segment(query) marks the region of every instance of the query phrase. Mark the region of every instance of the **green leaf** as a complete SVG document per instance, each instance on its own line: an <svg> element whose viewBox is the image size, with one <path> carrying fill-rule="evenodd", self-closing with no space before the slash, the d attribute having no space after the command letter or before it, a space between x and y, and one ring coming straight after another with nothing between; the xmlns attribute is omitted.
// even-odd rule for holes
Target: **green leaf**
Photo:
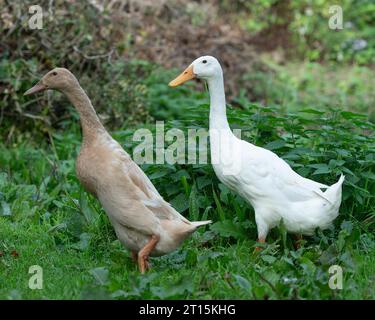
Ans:
<svg viewBox="0 0 375 320"><path fill-rule="evenodd" d="M181 176L181 181L183 185L185 192L188 196L189 193L189 187L186 176Z"/></svg>
<svg viewBox="0 0 375 320"><path fill-rule="evenodd" d="M12 214L10 207L8 203L4 201L3 202L2 200L1 205L0 215L5 216L11 216Z"/></svg>
<svg viewBox="0 0 375 320"><path fill-rule="evenodd" d="M285 146L286 142L287 141L282 140L278 139L280 140L277 140L270 142L269 143L265 145L265 148L269 150L276 150L281 148Z"/></svg>
<svg viewBox="0 0 375 320"><path fill-rule="evenodd" d="M189 198L183 193L179 193L175 198L170 201L170 203L177 211L181 213L185 211L189 208Z"/></svg>
<svg viewBox="0 0 375 320"><path fill-rule="evenodd" d="M307 108L309 109L304 109L299 112L306 113L315 114L319 115L323 115L324 113L324 112L316 110L317 109L311 109Z"/></svg>
<svg viewBox="0 0 375 320"><path fill-rule="evenodd" d="M306 257L301 257L300 260L300 264L302 268L305 272L305 274L310 275L314 273L317 268L313 262L309 259Z"/></svg>
<svg viewBox="0 0 375 320"><path fill-rule="evenodd" d="M195 220L193 221L199 220L199 209L197 201L197 189L195 185L196 184L194 184L191 190L189 198L189 213L192 220Z"/></svg>
<svg viewBox="0 0 375 320"><path fill-rule="evenodd" d="M83 191L81 191L80 199L79 203L81 211L83 214L88 224L92 224L96 221L98 217L98 213L93 209L90 207L86 193Z"/></svg>
<svg viewBox="0 0 375 320"><path fill-rule="evenodd" d="M150 180L154 180L165 176L169 174L169 171L167 170L159 170L154 172L148 176Z"/></svg>
<svg viewBox="0 0 375 320"><path fill-rule="evenodd" d="M368 117L365 115L352 112L348 111L342 111L341 114L345 119L363 118L364 118Z"/></svg>
<svg viewBox="0 0 375 320"><path fill-rule="evenodd" d="M89 272L96 280L100 285L104 285L108 282L109 270L103 267L99 267L97 268L91 269Z"/></svg>
<svg viewBox="0 0 375 320"><path fill-rule="evenodd" d="M246 239L247 237L247 233L243 227L241 226L239 222L235 222L231 220L223 220L225 221L221 221L214 223L211 227L211 229L219 234L220 236L225 237L233 237L237 239Z"/></svg>
<svg viewBox="0 0 375 320"><path fill-rule="evenodd" d="M335 264L337 260L338 254L338 252L336 247L333 243L327 250L323 251L319 259L319 262L323 265L329 266Z"/></svg>
<svg viewBox="0 0 375 320"><path fill-rule="evenodd" d="M342 222L340 227L341 227L342 230L345 230L348 235L351 234L351 233L353 229L353 223L350 221L346 220Z"/></svg>
<svg viewBox="0 0 375 320"><path fill-rule="evenodd" d="M236 281L236 282L240 288L241 288L246 292L250 292L252 288L251 283L245 278L237 274L234 274L233 276Z"/></svg>
<svg viewBox="0 0 375 320"><path fill-rule="evenodd" d="M312 175L325 174L330 173L332 170L328 167L326 168L322 168L318 169L312 173Z"/></svg>
<svg viewBox="0 0 375 320"><path fill-rule="evenodd" d="M89 247L91 236L89 233L83 233L80 235L80 239L79 242L76 243L71 246L73 248L79 250L85 250Z"/></svg>
<svg viewBox="0 0 375 320"><path fill-rule="evenodd" d="M219 217L221 221L225 220L225 213L222 208L220 201L218 198L216 193L214 189L213 190L213 194L214 200L217 208L218 214L219 212Z"/></svg>
<svg viewBox="0 0 375 320"><path fill-rule="evenodd" d="M176 297L181 297L186 293L192 294L190 293L192 293L194 289L193 282L191 281L191 277L188 275L183 275L177 282L173 281L173 282L161 287L151 287L151 290L153 294L154 295L161 299L164 299Z"/></svg>
<svg viewBox="0 0 375 320"><path fill-rule="evenodd" d="M270 264L273 264L277 259L276 257L269 255L263 255L262 254L261 259L264 261Z"/></svg>
<svg viewBox="0 0 375 320"><path fill-rule="evenodd" d="M199 190L200 188L200 190L209 185L212 184L212 179L206 176L199 176L196 180L198 188Z"/></svg>
<svg viewBox="0 0 375 320"><path fill-rule="evenodd" d="M367 172L362 172L361 175L365 178L372 179L370 180L375 180L375 173L374 173L370 171L365 171Z"/></svg>
<svg viewBox="0 0 375 320"><path fill-rule="evenodd" d="M326 174L332 172L332 169L326 164L312 164L307 166L313 168L317 169L313 172L313 175L322 174Z"/></svg>

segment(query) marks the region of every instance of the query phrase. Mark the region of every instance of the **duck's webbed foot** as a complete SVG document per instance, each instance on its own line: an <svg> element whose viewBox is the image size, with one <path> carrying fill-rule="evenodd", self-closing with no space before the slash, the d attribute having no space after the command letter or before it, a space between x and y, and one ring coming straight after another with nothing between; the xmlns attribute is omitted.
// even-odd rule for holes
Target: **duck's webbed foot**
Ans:
<svg viewBox="0 0 375 320"><path fill-rule="evenodd" d="M148 259L150 254L157 244L160 238L159 236L153 235L152 235L150 240L138 253L138 264L140 272L143 274L150 268Z"/></svg>

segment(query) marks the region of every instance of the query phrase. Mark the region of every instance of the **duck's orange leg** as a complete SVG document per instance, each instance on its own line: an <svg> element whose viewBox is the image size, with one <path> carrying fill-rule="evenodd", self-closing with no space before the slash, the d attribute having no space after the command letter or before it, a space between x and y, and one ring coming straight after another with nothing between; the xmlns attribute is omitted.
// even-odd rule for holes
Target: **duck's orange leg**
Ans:
<svg viewBox="0 0 375 320"><path fill-rule="evenodd" d="M149 264L148 259L149 255L153 249L154 249L158 242L160 238L159 236L153 235L152 235L150 240L138 253L138 265L141 273L144 274L147 269L149 269Z"/></svg>
<svg viewBox="0 0 375 320"><path fill-rule="evenodd" d="M136 263L138 262L138 253L134 251L131 251L132 260Z"/></svg>
<svg viewBox="0 0 375 320"><path fill-rule="evenodd" d="M257 246L254 251L254 252L258 252L262 250L264 248L260 246ZM259 238L257 242L262 243L266 243L265 238Z"/></svg>
<svg viewBox="0 0 375 320"><path fill-rule="evenodd" d="M295 238L294 246L296 250L300 249L301 247L301 241L303 240L303 236L300 234L298 234L294 236Z"/></svg>

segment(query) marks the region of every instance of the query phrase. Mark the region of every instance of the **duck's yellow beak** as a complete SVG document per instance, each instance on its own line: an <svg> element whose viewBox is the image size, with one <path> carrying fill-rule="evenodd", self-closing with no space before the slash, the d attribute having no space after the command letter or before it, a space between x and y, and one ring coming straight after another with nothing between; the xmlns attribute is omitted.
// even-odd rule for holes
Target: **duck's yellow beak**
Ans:
<svg viewBox="0 0 375 320"><path fill-rule="evenodd" d="M185 69L182 73L169 83L170 88L171 87L175 87L180 85L187 81L192 79L195 78L195 75L193 71L193 67L191 64L189 67Z"/></svg>
<svg viewBox="0 0 375 320"><path fill-rule="evenodd" d="M38 83L34 86L25 92L24 95L28 95L35 94L35 93L43 91L47 89L47 86L44 85L40 82Z"/></svg>

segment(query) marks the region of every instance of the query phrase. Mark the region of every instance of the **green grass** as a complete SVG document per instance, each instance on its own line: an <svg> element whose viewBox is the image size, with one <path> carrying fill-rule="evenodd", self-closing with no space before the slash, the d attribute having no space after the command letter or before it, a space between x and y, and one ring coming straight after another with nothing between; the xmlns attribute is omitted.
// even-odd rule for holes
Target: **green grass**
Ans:
<svg viewBox="0 0 375 320"><path fill-rule="evenodd" d="M242 241L232 244L223 243L219 240L207 241L207 232L197 234L178 251L162 258L152 260L153 270L144 276L140 275L130 257L117 240L110 239L94 244L83 250L72 249L72 244L57 245L53 235L48 231L50 227L46 224L33 225L0 220L0 228L6 239L1 240L1 249L16 250L20 254L16 258L8 254L1 258L1 267L0 298L5 299L68 299L87 298L108 299L113 298L148 299L180 298L219 299L268 299L289 298L318 299L322 298L375 299L375 245L367 252L353 250L352 255L344 264L344 289L339 291L330 290L327 285L328 277L328 265L315 263L315 258L322 254L321 246L314 244L295 251L282 251L279 244L270 244L264 251L257 255L252 253L254 243L250 241ZM28 286L29 276L28 272L30 265L42 265L44 274L44 290L30 290Z"/></svg>

